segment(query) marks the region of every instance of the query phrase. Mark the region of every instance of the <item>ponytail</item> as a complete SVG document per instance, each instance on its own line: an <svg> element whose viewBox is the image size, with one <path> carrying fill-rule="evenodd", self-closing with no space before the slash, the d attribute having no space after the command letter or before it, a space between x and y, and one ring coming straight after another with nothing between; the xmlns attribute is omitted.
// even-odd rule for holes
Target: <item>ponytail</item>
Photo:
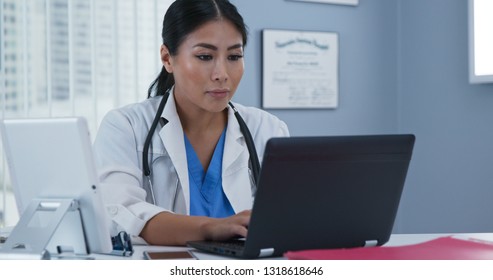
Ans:
<svg viewBox="0 0 493 280"><path fill-rule="evenodd" d="M153 96L158 96L162 95L173 87L174 83L174 79L173 75L167 72L164 66L163 66L160 73L156 79L152 82L148 90L148 98L150 98ZM152 94L155 93L154 95Z"/></svg>

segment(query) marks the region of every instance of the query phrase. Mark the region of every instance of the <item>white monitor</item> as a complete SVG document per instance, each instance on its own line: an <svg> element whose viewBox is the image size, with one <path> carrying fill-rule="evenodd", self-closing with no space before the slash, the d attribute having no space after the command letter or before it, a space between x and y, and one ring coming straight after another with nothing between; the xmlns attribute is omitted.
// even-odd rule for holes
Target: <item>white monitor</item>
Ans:
<svg viewBox="0 0 493 280"><path fill-rule="evenodd" d="M108 253L112 251L112 245L109 227L109 221L103 204L93 157L92 146L86 119L74 117L67 118L24 119L4 120L0 123L1 132L14 192L21 219L12 232L7 241L15 234L30 242L36 243L41 233L24 229L20 232L16 231L25 217L28 207L45 208L49 211L31 210L37 212L25 222L28 228L42 227L52 222L54 210L49 212L51 206L58 205L57 201L75 200L78 209L74 211L68 211L52 236L46 249L51 254L56 254L60 252L60 248L71 248L77 254L102 253ZM33 201L41 202L36 206L32 206Z"/></svg>

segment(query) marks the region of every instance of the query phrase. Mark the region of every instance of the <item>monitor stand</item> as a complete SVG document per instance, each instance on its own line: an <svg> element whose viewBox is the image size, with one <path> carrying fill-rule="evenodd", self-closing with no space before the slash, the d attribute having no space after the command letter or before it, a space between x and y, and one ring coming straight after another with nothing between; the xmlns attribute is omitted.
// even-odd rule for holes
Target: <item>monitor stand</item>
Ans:
<svg viewBox="0 0 493 280"><path fill-rule="evenodd" d="M54 253L63 256L66 251L71 252L75 256L73 246L78 244L82 248L77 248L78 251L87 257L87 250L79 207L78 201L74 199L34 199L28 206L5 242L0 248L0 259L51 259ZM80 227L79 236L70 236L68 239L78 239L77 244L70 244L58 243L64 238L56 238L57 235L62 236L64 231L63 228L73 228L70 232L74 232L73 227ZM73 243L73 240L70 240L66 242ZM59 244L52 244L54 242Z"/></svg>

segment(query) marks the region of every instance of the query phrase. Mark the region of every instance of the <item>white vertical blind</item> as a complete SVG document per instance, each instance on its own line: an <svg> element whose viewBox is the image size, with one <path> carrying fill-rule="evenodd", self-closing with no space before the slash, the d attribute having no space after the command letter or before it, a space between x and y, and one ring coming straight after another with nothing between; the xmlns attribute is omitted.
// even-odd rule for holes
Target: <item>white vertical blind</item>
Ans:
<svg viewBox="0 0 493 280"><path fill-rule="evenodd" d="M6 103L6 98L4 88L5 88L4 75L4 51L5 47L4 42L4 35L3 28L4 24L3 19L3 0L0 0L0 107L1 111L0 116L2 119L5 117ZM0 228L5 222L6 195L2 195L0 201ZM7 180L6 176L1 176L1 182L2 186L0 190L0 193L7 194ZM3 156L0 160L0 170L1 174L6 174L6 169L5 160ZM3 154L3 148L4 147L0 146L0 154L4 155Z"/></svg>
<svg viewBox="0 0 493 280"><path fill-rule="evenodd" d="M28 103L29 99L28 88L29 88L28 81L28 43L28 27L27 20L28 16L27 9L27 0L23 0L22 25L22 32L23 36L22 45L22 59L23 65L22 69L23 71L23 80L22 78L24 92L23 107L24 116L27 117L29 114L29 108Z"/></svg>
<svg viewBox="0 0 493 280"><path fill-rule="evenodd" d="M97 60L96 53L96 47L97 41L95 33L95 27L98 20L96 16L96 12L95 1L97 0L90 0L90 18L93 19L90 24L90 40L91 66L91 81L95 81L96 79L96 64L93 62ZM91 95L93 112L93 122L91 125L96 128L98 125L97 121L98 119L97 110L98 106L97 89L97 82L91 82Z"/></svg>
<svg viewBox="0 0 493 280"><path fill-rule="evenodd" d="M46 92L48 111L48 116L52 116L53 112L52 91L51 58L51 50L50 46L51 38L51 30L50 26L51 18L50 14L51 8L51 0L45 0L45 10L46 18L45 22L46 34L45 46L46 64Z"/></svg>
<svg viewBox="0 0 493 280"><path fill-rule="evenodd" d="M147 95L147 87L160 71L159 48L161 43L160 34L163 17L172 0L0 0L0 106L2 119L32 117L84 116L88 121L93 138L102 118L110 109L145 99ZM0 146L0 227L16 225L18 217L2 146Z"/></svg>
<svg viewBox="0 0 493 280"><path fill-rule="evenodd" d="M70 111L68 115L75 115L75 76L76 74L74 56L74 44L73 40L74 26L74 22L75 18L72 12L73 11L72 4L74 0L67 0L67 18L68 26L67 30L68 40L68 71L69 75L68 77L69 93L68 91Z"/></svg>

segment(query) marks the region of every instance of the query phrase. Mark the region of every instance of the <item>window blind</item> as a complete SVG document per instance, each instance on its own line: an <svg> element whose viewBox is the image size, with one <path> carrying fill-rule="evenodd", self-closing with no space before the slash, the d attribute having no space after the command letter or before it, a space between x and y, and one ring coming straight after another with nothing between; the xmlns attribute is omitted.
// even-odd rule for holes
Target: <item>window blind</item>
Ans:
<svg viewBox="0 0 493 280"><path fill-rule="evenodd" d="M92 137L96 134L98 126L104 116L110 109L145 99L149 85L159 72L161 67L159 53L161 38L162 19L172 0L0 0L0 106L2 119L36 117L84 116L88 121ZM0 147L0 227L16 225L18 218L7 166L2 145Z"/></svg>

